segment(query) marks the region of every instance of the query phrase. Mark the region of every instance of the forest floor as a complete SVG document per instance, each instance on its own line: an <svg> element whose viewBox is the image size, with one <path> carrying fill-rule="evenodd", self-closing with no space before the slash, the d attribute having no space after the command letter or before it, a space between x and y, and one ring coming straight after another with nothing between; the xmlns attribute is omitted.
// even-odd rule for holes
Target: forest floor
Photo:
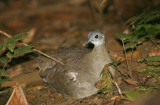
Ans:
<svg viewBox="0 0 160 105"><path fill-rule="evenodd" d="M117 60L121 58L122 62L120 66L123 67L126 63L123 52L123 49L119 39L116 35L116 33L127 31L127 27L125 22L121 21L116 13L109 12L104 15L104 24L100 27L96 25L98 23L94 19L90 9L86 3L82 4L77 3L76 5L71 2L66 2L63 0L55 2L42 0L41 2L33 2L35 1L25 3L21 1L14 2L0 8L1 15L0 18L0 29L4 31L13 35L31 30L32 35L28 34L29 37L31 37L27 43L32 43L39 42L36 44L36 48L42 51L49 50L55 50L61 47L83 47L82 45L87 37L89 32L93 30L100 30L106 34L106 46L109 51L110 55L112 56L113 60ZM123 99L119 99L117 90L114 91L114 95L110 98L106 98L105 94L101 93L96 94L92 96L82 99L74 99L70 97L63 97L60 93L56 92L49 87L39 76L38 71L36 68L36 62L35 60L38 54L34 53L30 53L15 59L9 65L7 72L12 80L1 83L1 87L5 88L1 94L0 92L0 101L1 105L5 104L9 98L13 89L9 87L16 85L17 81L20 84L25 84L23 87L27 100L30 105L124 105L131 104L132 100ZM132 67L133 80L126 78L123 74L128 75L128 70L120 70L122 74L117 73L117 82L122 90L136 90L142 86L149 87L158 82L155 78L147 78L148 74L146 73L139 73L137 70L145 65L137 63L136 59L141 58L147 56L152 53L156 50L155 46L150 42L146 42L134 52L132 63L130 64ZM0 43L7 38L1 35L0 35ZM159 92L159 89L155 89L152 94ZM129 61L131 59L126 59ZM117 102L114 104L112 103Z"/></svg>

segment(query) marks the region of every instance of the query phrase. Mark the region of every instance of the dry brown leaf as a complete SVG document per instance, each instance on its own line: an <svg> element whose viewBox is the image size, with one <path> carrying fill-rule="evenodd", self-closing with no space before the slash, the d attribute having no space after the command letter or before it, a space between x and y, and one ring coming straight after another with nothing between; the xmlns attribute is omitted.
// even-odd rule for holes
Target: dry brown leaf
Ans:
<svg viewBox="0 0 160 105"><path fill-rule="evenodd" d="M119 86L122 82L122 80L119 76L117 79L117 83Z"/></svg>
<svg viewBox="0 0 160 105"><path fill-rule="evenodd" d="M27 35L28 38L24 39L23 42L27 44L31 42L32 41L36 31L36 28L32 28L28 34Z"/></svg>
<svg viewBox="0 0 160 105"><path fill-rule="evenodd" d="M14 89L6 105L28 105L25 95L22 88L18 83L15 87L14 85Z"/></svg>
<svg viewBox="0 0 160 105"><path fill-rule="evenodd" d="M38 94L36 93L32 93L34 94L27 95L26 97L28 101L28 102L32 100L34 98L38 96Z"/></svg>
<svg viewBox="0 0 160 105"><path fill-rule="evenodd" d="M114 97L110 98L109 102L106 104L103 105L116 105L116 103L118 103L121 99L121 97L119 96L112 96Z"/></svg>
<svg viewBox="0 0 160 105"><path fill-rule="evenodd" d="M124 79L126 82L132 85L137 86L139 83L138 82L131 79Z"/></svg>

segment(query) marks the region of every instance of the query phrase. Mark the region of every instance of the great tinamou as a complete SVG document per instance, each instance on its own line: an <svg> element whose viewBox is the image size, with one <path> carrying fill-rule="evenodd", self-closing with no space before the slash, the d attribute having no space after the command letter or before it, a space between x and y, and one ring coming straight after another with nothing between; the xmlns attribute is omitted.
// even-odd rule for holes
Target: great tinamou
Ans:
<svg viewBox="0 0 160 105"><path fill-rule="evenodd" d="M78 98L83 98L94 94L99 90L95 87L95 83L99 80L101 79L100 74L105 65L111 62L112 62L111 58L106 48L105 41L105 35L101 32L97 31L93 31L88 34L88 39L84 42L83 46L89 43L95 44L93 50L90 50L86 48L62 48L58 50L50 52L47 52L47 54L55 58L64 63L64 65L62 65L44 56L39 56L37 59L37 67L38 67L40 71L40 75L43 79L44 81L48 83L51 88L59 92L65 96L70 96ZM115 72L114 68L110 67L109 67L112 73L115 74Z"/></svg>

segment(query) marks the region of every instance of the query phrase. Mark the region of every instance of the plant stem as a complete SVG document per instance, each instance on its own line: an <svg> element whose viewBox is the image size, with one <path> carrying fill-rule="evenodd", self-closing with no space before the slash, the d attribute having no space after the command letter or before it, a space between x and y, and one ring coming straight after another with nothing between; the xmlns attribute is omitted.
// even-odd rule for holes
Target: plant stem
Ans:
<svg viewBox="0 0 160 105"><path fill-rule="evenodd" d="M118 92L122 98L122 95L123 97L122 92L118 84L117 83L115 78L113 74L109 68L108 64L106 64L104 68L107 69L111 76L114 81L114 83L118 91Z"/></svg>
<svg viewBox="0 0 160 105"><path fill-rule="evenodd" d="M124 40L121 40L122 42L124 52L126 63L129 73L129 75L131 76L131 80L132 78L133 80L131 70L129 69L129 65L127 59L125 47L124 42Z"/></svg>
<svg viewBox="0 0 160 105"><path fill-rule="evenodd" d="M2 69L4 69L7 65L9 63L5 63Z"/></svg>
<svg viewBox="0 0 160 105"><path fill-rule="evenodd" d="M122 73L118 68L119 67L111 66L118 71L121 75L129 79L129 77L125 74Z"/></svg>
<svg viewBox="0 0 160 105"><path fill-rule="evenodd" d="M132 72L132 65L133 53L133 49L135 48L132 48L130 61L130 69L131 73L130 71L131 75L132 80L133 79Z"/></svg>
<svg viewBox="0 0 160 105"><path fill-rule="evenodd" d="M159 50L160 48L151 37L150 39L155 45Z"/></svg>

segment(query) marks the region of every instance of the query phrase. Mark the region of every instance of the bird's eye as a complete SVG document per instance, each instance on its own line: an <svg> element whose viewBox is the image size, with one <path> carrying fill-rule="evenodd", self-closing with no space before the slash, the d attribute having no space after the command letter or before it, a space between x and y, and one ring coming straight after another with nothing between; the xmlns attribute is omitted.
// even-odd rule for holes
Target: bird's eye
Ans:
<svg viewBox="0 0 160 105"><path fill-rule="evenodd" d="M98 35L96 35L95 37L97 40L98 36Z"/></svg>

